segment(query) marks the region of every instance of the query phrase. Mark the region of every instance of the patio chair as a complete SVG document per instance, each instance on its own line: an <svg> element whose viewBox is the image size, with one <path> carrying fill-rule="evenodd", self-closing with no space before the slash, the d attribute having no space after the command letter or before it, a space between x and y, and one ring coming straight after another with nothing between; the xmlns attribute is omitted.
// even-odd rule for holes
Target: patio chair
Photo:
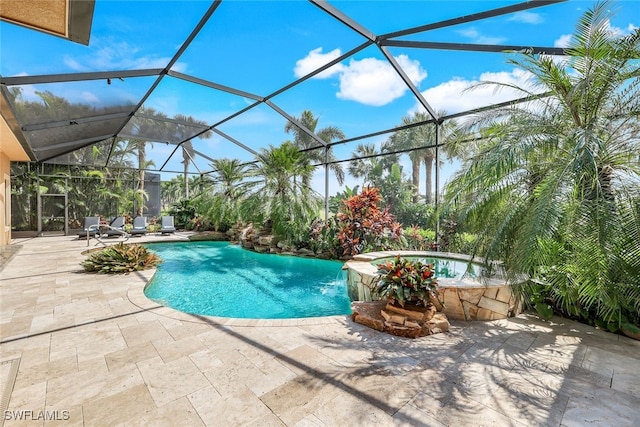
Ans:
<svg viewBox="0 0 640 427"><path fill-rule="evenodd" d="M142 216L138 216L134 218L133 223L133 228L128 232L132 235L135 235L140 236L146 234L147 230L147 228L146 217Z"/></svg>
<svg viewBox="0 0 640 427"><path fill-rule="evenodd" d="M79 238L87 237L87 232L89 232L89 236L94 237L99 231L100 218L97 216L90 217L85 217L84 222L83 229L78 234Z"/></svg>
<svg viewBox="0 0 640 427"><path fill-rule="evenodd" d="M172 216L162 216L161 219L161 227L160 231L162 234L173 233L176 231L174 224L174 217Z"/></svg>
<svg viewBox="0 0 640 427"><path fill-rule="evenodd" d="M122 236L126 235L125 228L125 218L122 216L117 216L110 222L109 227L106 231L107 237L116 236Z"/></svg>

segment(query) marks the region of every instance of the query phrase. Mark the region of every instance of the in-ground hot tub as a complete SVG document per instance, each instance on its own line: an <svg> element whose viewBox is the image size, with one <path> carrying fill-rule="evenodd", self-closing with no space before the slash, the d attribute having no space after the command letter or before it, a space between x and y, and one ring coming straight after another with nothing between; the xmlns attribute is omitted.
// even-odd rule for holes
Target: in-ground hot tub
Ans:
<svg viewBox="0 0 640 427"><path fill-rule="evenodd" d="M346 262L343 268L347 270L347 280L349 295L352 301L371 301L373 283L377 275L377 265L387 260L391 260L398 255L411 259L418 259L424 262L435 264L436 275L440 289L439 300L445 303L442 311L449 319L460 320L496 320L514 316L522 312L522 304L504 279L484 276L484 269L480 262L467 255L451 253L420 251L387 251L361 254Z"/></svg>

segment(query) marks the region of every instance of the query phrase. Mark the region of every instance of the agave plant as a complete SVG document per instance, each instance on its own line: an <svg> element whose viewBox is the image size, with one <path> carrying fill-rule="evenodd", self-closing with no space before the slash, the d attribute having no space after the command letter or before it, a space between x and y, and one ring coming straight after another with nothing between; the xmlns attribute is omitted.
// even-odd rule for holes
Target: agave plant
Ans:
<svg viewBox="0 0 640 427"><path fill-rule="evenodd" d="M115 245L105 248L98 252L91 254L82 264L85 271L106 274L126 273L153 268L162 262L160 258L145 247L138 244L126 245L121 242Z"/></svg>

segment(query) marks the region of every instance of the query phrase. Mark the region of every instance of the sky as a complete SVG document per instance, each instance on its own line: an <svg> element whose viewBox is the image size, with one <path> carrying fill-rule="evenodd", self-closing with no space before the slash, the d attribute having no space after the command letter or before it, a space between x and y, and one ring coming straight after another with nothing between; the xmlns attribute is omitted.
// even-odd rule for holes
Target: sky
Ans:
<svg viewBox="0 0 640 427"><path fill-rule="evenodd" d="M224 0L171 70L262 97L267 96L365 42L364 38L311 3L303 1L253 1ZM0 22L0 73L3 77L156 68L164 68L209 8L210 1L130 1L96 0L89 47L4 22ZM375 44L285 92L272 96L273 104L297 118L306 109L319 118L318 128L337 126L350 138L401 125L402 119L422 108ZM455 113L515 98L514 93L496 92L489 88L465 92L471 84L486 80L524 84L528 76L508 63L506 53L485 53L389 47L391 53L434 110ZM578 19L594 2L576 0L540 7L508 15L406 36L404 40L462 43L566 47ZM329 4L373 34L378 35L518 3L514 1L353 1L331 1ZM211 125L251 104L252 100L166 76L144 104L170 116L183 113ZM72 101L87 103L96 107L136 103L155 81L153 76L111 81L90 81L23 86L24 99L39 100L36 91L49 90ZM253 150L279 144L293 136L284 132L286 119L264 104L220 125L218 129ZM214 158L222 157L252 160L254 155L216 134L208 139L194 139L195 149ZM611 30L623 35L640 26L640 1L624 0L610 4L616 13L610 23ZM148 149L157 169L164 165L164 171L182 171L182 155L178 152L165 163L174 146L156 142ZM337 159L348 159L357 146L357 142L334 147ZM448 180L460 165L444 162L441 184ZM313 180L314 189L324 193L324 172L319 169ZM192 172L209 171L208 159L197 157ZM358 141L380 145L389 134ZM330 194L342 190L331 174ZM361 182L348 176L346 184L351 187ZM410 174L407 159L403 160L404 172ZM163 180L176 174L163 172Z"/></svg>

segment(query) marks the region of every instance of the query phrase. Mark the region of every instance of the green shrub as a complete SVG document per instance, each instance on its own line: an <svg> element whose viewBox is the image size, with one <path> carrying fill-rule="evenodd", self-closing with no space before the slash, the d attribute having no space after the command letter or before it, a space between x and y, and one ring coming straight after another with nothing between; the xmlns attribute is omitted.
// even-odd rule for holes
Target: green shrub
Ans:
<svg viewBox="0 0 640 427"><path fill-rule="evenodd" d="M116 245L108 247L98 252L91 254L82 264L84 271L108 274L127 273L134 271L143 270L156 267L162 261L157 255L151 252L145 247L139 244L125 245L121 242Z"/></svg>

